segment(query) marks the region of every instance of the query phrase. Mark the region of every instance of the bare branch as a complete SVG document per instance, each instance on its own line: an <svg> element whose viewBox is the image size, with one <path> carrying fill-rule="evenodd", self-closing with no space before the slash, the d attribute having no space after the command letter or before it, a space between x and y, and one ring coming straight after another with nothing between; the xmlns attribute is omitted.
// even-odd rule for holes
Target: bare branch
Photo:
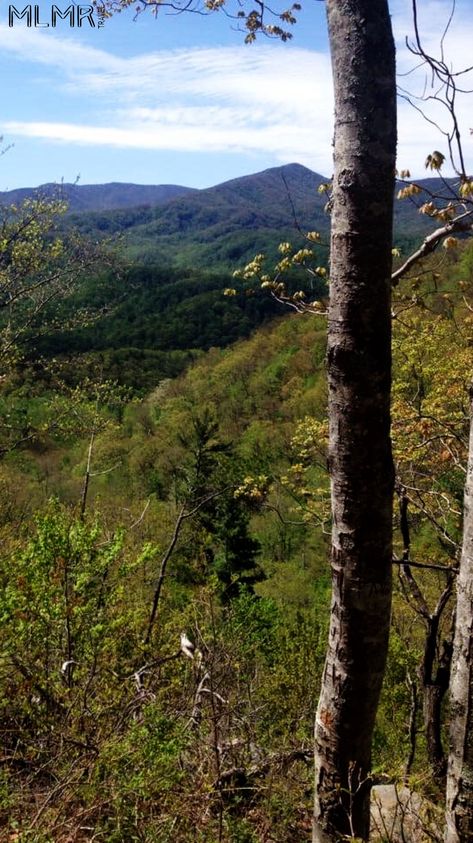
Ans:
<svg viewBox="0 0 473 843"><path fill-rule="evenodd" d="M413 253L409 257L402 266L393 272L391 277L393 286L397 286L401 278L420 260L435 251L439 244L448 236L458 232L472 231L472 220L473 210L469 210L459 216L442 227L437 229L426 237L420 247Z"/></svg>

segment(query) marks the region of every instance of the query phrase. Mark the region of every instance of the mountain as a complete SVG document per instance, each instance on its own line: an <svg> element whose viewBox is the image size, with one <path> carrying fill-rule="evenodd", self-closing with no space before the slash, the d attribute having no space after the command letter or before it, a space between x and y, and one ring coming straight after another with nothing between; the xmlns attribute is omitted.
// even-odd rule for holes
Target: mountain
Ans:
<svg viewBox="0 0 473 843"><path fill-rule="evenodd" d="M165 207L156 208L150 221L134 228L127 239L130 256L150 256L155 248L172 257L176 265L224 266L233 268L252 259L255 253L264 252L275 257L278 243L283 240L300 238L296 226L304 230L328 230L328 218L324 211L326 197L317 192L319 186L325 181L324 177L298 164L291 164L229 181L211 188L177 199Z"/></svg>
<svg viewBox="0 0 473 843"><path fill-rule="evenodd" d="M153 223L157 234L184 234L210 229L212 238L237 229L257 227L276 228L294 224L296 219L303 229L323 220L323 210L326 200L317 193L317 188L327 179L298 164L292 164L281 167L272 168L256 174L238 178L178 199L163 214L162 209L157 209Z"/></svg>
<svg viewBox="0 0 473 843"><path fill-rule="evenodd" d="M317 230L328 240L330 218L326 211L327 195L317 189L329 179L298 164L290 164L228 181L208 189L188 191L169 201L152 207L131 208L127 207L111 211L74 215L74 222L80 230L93 236L120 234L128 257L143 264L158 263L182 268L195 267L233 269L249 261L258 251L276 259L278 242L285 240L301 243L301 232ZM431 220L419 214L417 206L426 201L427 193L416 196L416 203L409 199L395 202L394 222L396 243L408 251L431 227ZM428 191L438 189L438 179L425 179L418 183Z"/></svg>
<svg viewBox="0 0 473 843"><path fill-rule="evenodd" d="M324 177L300 165L294 164L235 179L205 190L192 190L165 201L166 188L129 185L74 187L71 195L83 203L130 201L161 196L162 204L134 205L103 211L76 211L64 222L95 238L117 236L117 242L128 258L121 272L96 270L82 283L74 299L53 314L56 324L67 324L71 309L103 311L103 316L80 329L59 331L50 336L32 337L31 358L72 355L70 375L73 380L97 363L104 375L136 389L151 389L156 383L179 372L195 354L212 347L222 347L249 334L265 321L285 312L283 307L252 283L240 285L236 296L223 296L223 289L236 285L231 274L262 251L268 256L269 272L279 256L278 243L291 240L297 248L304 243L303 232L318 230L324 242L315 247L317 263L327 262L330 217L325 208L328 197L317 189L325 182ZM409 199L395 202L395 241L405 256L432 226L432 221L419 213L416 205ZM307 293L317 299L327 295L324 280L289 273L285 278L289 289L299 289L307 283ZM439 179L421 181L425 190L437 191ZM418 205L427 198L427 193L415 196ZM187 188L167 188L171 192Z"/></svg>
<svg viewBox="0 0 473 843"><path fill-rule="evenodd" d="M99 212L117 209L156 206L166 203L180 196L194 192L193 188L175 185L140 185L129 183L112 182L107 184L90 185L70 184L48 184L42 185L37 188L23 188L0 192L0 205L18 204L30 197L53 198L60 198L66 200L69 204L69 209L71 213Z"/></svg>
<svg viewBox="0 0 473 843"><path fill-rule="evenodd" d="M85 234L122 234L128 257L147 263L164 263L182 267L194 266L232 268L251 259L258 250L275 255L279 241L298 236L297 225L303 230L327 230L329 219L324 210L327 199L316 191L325 178L298 164L291 164L235 179L207 189L189 192L163 205L145 209L125 209L108 212L74 216L74 222Z"/></svg>
<svg viewBox="0 0 473 843"><path fill-rule="evenodd" d="M70 203L69 221L84 233L95 237L121 235L121 246L132 261L142 264L156 264L182 268L196 267L232 270L250 260L258 252L265 252L271 260L276 258L278 245L283 239L301 243L300 231L318 230L328 240L330 218L325 209L328 197L317 189L329 179L298 164L289 164L231 180L207 189L198 190L176 185L140 185L116 183L101 185L45 185L34 190L25 188L0 194L0 204L16 203L33 194L64 196ZM418 206L427 200L427 193L416 196L415 203L411 200L396 201L394 217L396 244L408 252L431 227L431 220L418 213ZM425 179L417 183L427 191L438 191L439 179Z"/></svg>

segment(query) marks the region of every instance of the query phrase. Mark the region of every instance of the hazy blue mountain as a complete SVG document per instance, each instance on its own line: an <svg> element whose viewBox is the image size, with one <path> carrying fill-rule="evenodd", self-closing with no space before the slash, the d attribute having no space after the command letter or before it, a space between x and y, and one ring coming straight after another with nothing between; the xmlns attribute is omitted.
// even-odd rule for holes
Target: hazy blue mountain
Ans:
<svg viewBox="0 0 473 843"><path fill-rule="evenodd" d="M114 209L148 206L154 206L166 203L184 194L193 192L192 188L175 185L143 185L128 183L111 182L113 183L88 185L74 184L47 184L34 188L22 188L8 191L0 192L0 205L17 204L31 196L62 198L68 201L70 212L83 213L93 211L108 211Z"/></svg>
<svg viewBox="0 0 473 843"><path fill-rule="evenodd" d="M282 240L301 241L301 232L319 230L327 242L331 217L326 211L327 195L318 192L319 186L330 179L298 164L290 164L228 181L210 188L188 192L163 204L152 207L132 208L75 216L74 221L80 229L95 236L119 234L129 257L142 263L155 263L186 267L234 268L248 261L258 252L263 252L274 258L277 253L277 245ZM428 198L427 194L416 197L415 203L409 199L395 202L395 241L408 251L431 227L431 220L418 213L418 206ZM438 189L439 179L426 179L418 183L428 191Z"/></svg>
<svg viewBox="0 0 473 843"><path fill-rule="evenodd" d="M325 178L298 164L291 164L235 179L207 189L192 191L164 204L151 208L121 209L109 212L74 215L74 222L84 233L113 235L121 233L129 257L146 263L163 262L177 266L233 267L249 259L258 251L273 253L281 239L298 236L297 225L303 230L328 230L329 218L324 211L327 199L316 191Z"/></svg>
<svg viewBox="0 0 473 843"><path fill-rule="evenodd" d="M247 262L259 251L276 258L278 244L282 239L301 243L301 231L318 230L328 240L330 217L326 210L327 196L317 189L329 179L298 164L290 164L234 179L207 189L198 190L172 185L151 186L115 183L103 185L46 185L37 190L50 195L60 188L70 203L71 221L84 233L94 237L120 235L121 246L133 262L174 266L180 268L195 267L222 269L233 269ZM396 201L394 221L396 243L408 251L432 226L432 221L418 213L418 206L427 199L427 193L410 200ZM0 194L0 202L16 202L31 194L31 190L23 189ZM428 191L437 191L441 181L433 178L417 182ZM450 190L447 181L443 186L444 192ZM321 251L321 258L327 255Z"/></svg>

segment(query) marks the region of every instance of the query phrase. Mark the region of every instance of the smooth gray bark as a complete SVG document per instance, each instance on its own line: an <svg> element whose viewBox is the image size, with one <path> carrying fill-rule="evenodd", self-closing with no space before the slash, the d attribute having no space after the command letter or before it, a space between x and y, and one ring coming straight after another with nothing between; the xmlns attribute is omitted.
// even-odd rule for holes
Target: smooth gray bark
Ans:
<svg viewBox="0 0 473 843"><path fill-rule="evenodd" d="M469 453L464 500L463 544L457 586L457 596L456 617L450 693L450 750L448 763L446 813L447 825L445 839L446 843L472 843L473 839L473 424L470 429ZM470 418L473 419L473 390L470 386Z"/></svg>
<svg viewBox="0 0 473 843"><path fill-rule="evenodd" d="M391 603L393 469L390 436L391 340L391 259L396 130L395 55L387 0L326 0L335 92L335 160L331 245L331 280L328 346L329 412L330 435L329 464L331 478L333 526L331 560L333 585L329 644L315 726L315 782L314 843L338 840L347 834L366 840L369 832L369 807L372 734L387 655Z"/></svg>

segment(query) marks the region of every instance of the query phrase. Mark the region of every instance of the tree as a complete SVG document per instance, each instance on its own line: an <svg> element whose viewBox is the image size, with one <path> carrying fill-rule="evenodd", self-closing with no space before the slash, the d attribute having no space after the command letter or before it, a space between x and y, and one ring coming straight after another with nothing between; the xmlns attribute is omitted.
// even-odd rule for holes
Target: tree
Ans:
<svg viewBox="0 0 473 843"><path fill-rule="evenodd" d="M335 93L335 136L331 255L331 286L328 337L329 425L329 461L332 495L332 600L329 645L316 718L315 737L316 770L314 843L322 843L346 835L368 838L372 731L387 657L391 599L393 469L390 439L391 329L391 255L396 136L396 102L394 45L386 0L328 0L327 9Z"/></svg>
<svg viewBox="0 0 473 843"><path fill-rule="evenodd" d="M354 309L363 296L350 280L363 265L352 244L361 236L370 258L359 289L365 292L369 278L372 294L378 287L370 274L383 239L378 232L372 240L371 221L378 216L373 211L383 189L365 197L366 216L357 219L356 212L363 212L363 202L356 203L357 178L374 145L367 125L383 96L370 79L360 93L363 71L353 46L374 10L357 3L328 4L336 100L335 177L332 218L331 283L328 338L328 370L330 397L332 511L334 522L332 557L334 580L329 650L316 723L316 801L314 841L337 839L340 834L356 834L364 838L368 833L369 749L374 713L368 706L375 705L383 669L381 663L370 662L370 645L381 658L388 637L390 554L374 539L380 558L364 556L364 536L356 516L375 518L372 535L388 537L389 485L392 479L387 452L384 465L371 448L383 443L383 421L388 415L389 387L375 399L377 385L367 383L370 376L376 379L389 345L381 333L387 325L382 295L374 308L368 300L354 316ZM453 184L440 175L438 190L426 190L409 181L399 192L399 198L411 200L438 225L414 252L401 262L390 277L394 288L405 275L412 284L396 303L394 315L426 302L418 293L418 263L443 243L447 250L456 246L455 232L471 232L473 184L465 169L455 105L460 74L445 63L443 43L454 13L454 3L442 38L440 60L425 52L420 38L416 4L413 0L415 41L409 48L435 81L434 93L410 98L444 104L453 128L443 131L448 145L449 158L459 181ZM427 627L421 673L424 696L424 713L429 758L435 775L441 782L444 772L441 726L442 701L448 686L451 651L450 637L439 643L441 617L452 592L455 564L440 566L448 578L434 610L430 610L410 570L407 509L400 524L405 547L400 569ZM282 270L311 258L311 250L303 250L277 266L275 278L260 275L264 257L260 254L247 269L258 276L274 297L301 312L324 313L323 303L309 301L304 291L287 294ZM368 353L374 318L379 329L381 357ZM446 156L437 151L427 156L425 167L439 173ZM360 13L354 39L344 31L351 13ZM336 355L344 362L349 353L362 364L337 370ZM373 44L367 63L368 79L379 56ZM384 481L374 497L369 486L377 473ZM371 586L376 597L371 606L362 589ZM388 131L383 138L388 156L392 137ZM393 210L388 195L381 207L389 214ZM356 752L367 753L362 773ZM380 184L377 170L364 184ZM386 82L385 66L379 64L380 85ZM354 187L355 212L346 195ZM408 502L400 478L401 507ZM464 692L463 713L467 710L468 689ZM306 239L316 242L318 234L310 232ZM365 123L357 124L366 105ZM352 706L357 697L363 713ZM369 105L366 91L375 93ZM358 326L357 334L350 334L351 325ZM290 244L281 244L285 252L290 253ZM377 36L382 39L382 27L377 25ZM377 306L381 307L381 319L375 316ZM383 369L389 381L389 363ZM384 50L390 44L385 32ZM400 174L404 180L411 178L407 172ZM366 399L366 417L361 403ZM369 426L380 422L376 430Z"/></svg>
<svg viewBox="0 0 473 843"><path fill-rule="evenodd" d="M41 341L48 343L54 335L92 324L105 310L89 303L81 305L79 293L89 270L98 270L112 262L112 253L78 236L73 228L67 229L62 220L67 211L67 205L63 200L38 195L25 200L19 205L0 206L0 371L1 399L7 393L6 404L0 407L0 458L9 451L29 444L48 430L57 430L62 419L71 412L71 407L52 419L43 418L39 425L26 396L13 395L15 378L25 385L29 378L28 366L34 366L51 385L56 375L56 393L65 387L57 373L59 369L51 354L47 363L41 352ZM100 278L96 286L104 283Z"/></svg>
<svg viewBox="0 0 473 843"><path fill-rule="evenodd" d="M463 540L457 582L457 595L450 689L450 745L447 778L445 843L470 843L473 838L473 718L473 669L471 645L473 628L473 390L470 384L470 426L463 515ZM445 227L434 232L430 238L434 248L442 237L447 248L454 239L450 235L457 231L471 232L473 183L466 170L460 130L456 109L457 95L466 92L465 75L471 72L471 67L456 72L445 62L443 43L455 11L455 2L453 2L440 48L440 59L428 54L424 49L419 32L416 0L413 0L415 42L411 49L415 56L424 64L430 75L433 93L422 97L423 102L432 98L446 109L450 122L450 131L441 130L447 142L450 160L459 181L451 201L440 212L434 201L427 204L427 213L444 221ZM437 151L427 157L426 166L440 171L444 156ZM465 299L466 307L472 308Z"/></svg>
<svg viewBox="0 0 473 843"><path fill-rule="evenodd" d="M470 383L469 398L470 427L463 513L463 539L457 581L457 594L455 616L455 624L450 689L450 720L449 729L450 741L447 778L445 843L471 843L473 836L473 675L472 648L473 622L473 388Z"/></svg>
<svg viewBox="0 0 473 843"><path fill-rule="evenodd" d="M450 693L451 710L449 767L447 780L446 843L466 843L473 839L473 727L472 706L473 668L471 645L473 630L473 424L470 433L469 454L464 503L464 526L462 551L457 586L456 618L452 674ZM470 410L473 418L473 392L471 392Z"/></svg>
<svg viewBox="0 0 473 843"><path fill-rule="evenodd" d="M90 321L90 315L84 309L80 314L58 313L58 304L71 297L78 290L78 279L86 268L98 261L98 251L79 239L72 233L58 233L60 222L67 210L67 204L59 199L44 198L40 196L26 200L19 206L0 206L0 369L8 368L16 360L44 333L66 328Z"/></svg>
<svg viewBox="0 0 473 843"><path fill-rule="evenodd" d="M392 409L399 538L396 561L399 565L399 586L402 599L397 620L403 614L407 602L415 614L423 641L419 660L418 677L422 693L427 756L435 779L443 791L445 786L446 760L442 737L444 698L448 691L453 635L452 604L461 543L460 519L468 443L468 413L465 400L468 375L472 365L471 328L468 324L468 311L458 291L466 294L469 286L457 278L461 265L451 251L442 250L443 276L435 285L435 270L439 261L431 259L423 264L424 277L415 284L418 305L412 307L413 280L409 279L396 296L394 308L401 318L394 322L393 364L394 382ZM418 541L423 532L424 542Z"/></svg>
<svg viewBox="0 0 473 843"><path fill-rule="evenodd" d="M172 535L158 567L151 612L145 639L147 645L150 641L155 624L170 561L173 554L180 555L181 578L190 580L202 577L202 572L214 575L219 584L221 601L225 604L238 595L244 587L249 589L264 576L257 563L260 545L249 533L249 508L255 502L241 478L238 463L229 444L222 440L213 408L205 405L201 411L192 410L183 417L180 429L173 429L170 442L170 450L177 445L178 462L172 466L169 479L176 512ZM184 542L182 536L186 526L188 530ZM174 456L170 457L170 463L174 463Z"/></svg>

